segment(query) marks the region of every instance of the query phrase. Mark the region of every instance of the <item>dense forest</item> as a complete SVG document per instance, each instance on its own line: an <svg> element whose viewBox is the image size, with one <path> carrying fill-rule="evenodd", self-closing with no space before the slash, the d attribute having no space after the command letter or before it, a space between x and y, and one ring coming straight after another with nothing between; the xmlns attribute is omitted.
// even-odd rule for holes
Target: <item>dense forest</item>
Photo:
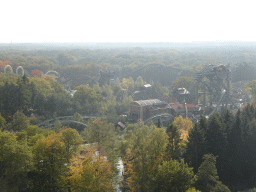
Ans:
<svg viewBox="0 0 256 192"><path fill-rule="evenodd" d="M0 191L130 191L146 192L151 191L204 192L245 191L256 187L256 168L255 164L256 142L256 78L232 83L232 95L234 100L241 103L240 107L232 110L220 110L208 117L201 115L196 121L178 114L166 127L150 122L144 124L143 121L133 122L129 120L129 105L136 97L163 100L171 102L175 101L174 89L178 87L189 88L194 81L196 72L209 64L230 64L231 70L243 64L256 68L256 50L252 47L218 46L218 49L213 47L178 47L166 48L161 46L157 48L145 47L115 47L100 45L84 47L80 45L3 45L0 49ZM144 84L151 84L151 91L144 95L138 95ZM15 72L20 65L24 70L24 75ZM120 176L120 160L124 167ZM169 75L165 71L175 71Z"/></svg>

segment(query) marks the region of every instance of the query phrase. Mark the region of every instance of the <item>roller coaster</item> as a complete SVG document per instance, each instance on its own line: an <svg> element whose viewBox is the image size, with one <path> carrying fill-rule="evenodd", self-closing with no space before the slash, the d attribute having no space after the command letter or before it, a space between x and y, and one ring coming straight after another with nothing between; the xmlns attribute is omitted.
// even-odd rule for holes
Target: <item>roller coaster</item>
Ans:
<svg viewBox="0 0 256 192"><path fill-rule="evenodd" d="M194 75L195 80L191 87L188 88L189 93L190 91L189 98L185 101L188 103L199 104L200 102L204 110L207 106L212 109L206 114L210 115L214 112L220 108L225 109L232 109L238 107L238 104L234 102L231 93L231 82L234 83L241 81L245 81L256 80L256 69L245 63L233 68L231 72L229 65L215 65L211 64L198 71L195 76ZM100 71L100 78L101 84L109 83L111 78L115 78L117 77L122 78L131 77L135 80L138 76L142 76L142 78L148 82L152 81L159 81L163 85L169 85L178 78L178 74L183 70L181 69L170 66L166 66L161 64L150 64L134 69L129 72L121 70L119 73L115 72L111 73L108 71ZM60 79L60 74L56 71L50 71L45 74L47 75L53 75L56 79ZM20 66L16 68L16 74L19 75L19 74L24 75L24 69ZM8 64L4 69L5 73L9 72L13 73L12 67ZM71 120L65 120L61 123L70 123ZM170 117L163 115L163 119L169 119ZM65 80L68 82L71 80ZM159 117L155 117L156 119ZM48 124L47 126L52 124ZM45 127L46 125L42 126Z"/></svg>
<svg viewBox="0 0 256 192"><path fill-rule="evenodd" d="M49 75L54 77L55 79L60 78L60 74L56 71L51 70L49 71L44 75Z"/></svg>
<svg viewBox="0 0 256 192"><path fill-rule="evenodd" d="M190 94L188 101L190 103L198 104L199 97L203 96L203 100L202 105L204 109L206 106L206 99L208 99L208 102L211 109L210 111L206 112L206 114L210 115L216 111L220 107L223 109L231 109L239 107L234 102L231 96L230 91L230 87L232 74L229 65L214 65L210 64L198 72L196 74L195 80L188 90L189 90Z"/></svg>
<svg viewBox="0 0 256 192"><path fill-rule="evenodd" d="M240 103L239 102L235 102L233 97L231 94L231 82L235 83L239 81L247 81L256 79L256 72L255 68L247 64L236 66L231 72L230 65L221 65L211 64L206 66L196 73L194 77L194 81L192 85L188 89L188 93L185 98L184 94L183 96L184 100L177 99L182 103L185 102L201 106L205 111L204 115L209 115L213 114L216 110L230 109L238 108ZM154 65L153 69L157 67L163 68L159 65ZM138 91L133 94L138 94L144 92ZM163 77L158 74L158 78L160 79Z"/></svg>
<svg viewBox="0 0 256 192"><path fill-rule="evenodd" d="M16 75L20 75L23 76L24 74L24 70L22 66L18 66L16 69ZM11 66L10 65L6 65L4 69L4 73L13 73L13 70Z"/></svg>
<svg viewBox="0 0 256 192"><path fill-rule="evenodd" d="M46 128L54 126L55 123L53 123L57 120L60 120L60 123L63 124L68 124L73 123L83 125L86 129L87 125L86 124L78 121L73 120L71 119L75 116L59 116L61 117L51 118L53 119L48 119L40 123L36 124L38 127L42 128ZM99 118L102 116L94 116L82 115L81 118L84 119Z"/></svg>

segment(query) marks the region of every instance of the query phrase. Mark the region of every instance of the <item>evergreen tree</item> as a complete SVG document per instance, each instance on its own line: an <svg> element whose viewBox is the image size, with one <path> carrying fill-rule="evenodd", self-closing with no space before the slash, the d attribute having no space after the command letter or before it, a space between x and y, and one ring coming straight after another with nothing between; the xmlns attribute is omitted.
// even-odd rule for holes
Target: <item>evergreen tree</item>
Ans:
<svg viewBox="0 0 256 192"><path fill-rule="evenodd" d="M204 134L207 132L208 126L206 117L201 115L199 121L200 130L202 130Z"/></svg>
<svg viewBox="0 0 256 192"><path fill-rule="evenodd" d="M208 153L210 153L216 156L218 156L218 160L216 165L218 169L222 174L226 168L225 162L227 162L225 156L226 158L226 153L228 148L227 145L227 140L226 135L225 124L221 122L221 118L219 114L217 113L213 113L215 114L211 115L208 121L208 129L205 136L206 136L207 152ZM221 174L220 176L222 180L223 179L223 175Z"/></svg>
<svg viewBox="0 0 256 192"><path fill-rule="evenodd" d="M198 169L202 162L202 158L203 156L206 152L206 141L204 133L204 130L200 129L200 128L199 124L195 123L193 129L192 128L189 132L188 142L185 155L184 156L187 162L191 163L192 168L193 167L195 172L197 172Z"/></svg>
<svg viewBox="0 0 256 192"><path fill-rule="evenodd" d="M34 101L34 105L33 112L38 115L41 116L41 115L45 115L46 108L45 104L46 106L46 99L44 95L39 93L39 94L36 95Z"/></svg>
<svg viewBox="0 0 256 192"><path fill-rule="evenodd" d="M254 114L254 109L253 105L251 105L247 104L244 109L241 113L241 118L243 130L243 134L242 136L244 143L245 146L247 142L247 140L250 140L250 138L252 135L252 130L250 124L250 122L252 122Z"/></svg>
<svg viewBox="0 0 256 192"><path fill-rule="evenodd" d="M256 139L255 129L254 125L255 121L253 119L250 124L248 123L249 119L239 111L238 111L236 115L236 119L232 127L232 131L230 135L229 142L229 150L227 154L229 157L229 167L233 167L229 170L226 170L226 178L230 186L236 186L237 190L241 190L244 188L251 188L255 186L255 181L256 177L255 174L256 170L255 165L256 157L255 159L256 145L255 146Z"/></svg>
<svg viewBox="0 0 256 192"><path fill-rule="evenodd" d="M169 126L166 130L167 135L169 136L168 141L167 149L167 153L169 156L169 158L178 160L179 159L181 158L183 151L183 149L181 145L180 145L182 140L180 139L181 135L179 130L177 126L173 123L169 125Z"/></svg>
<svg viewBox="0 0 256 192"><path fill-rule="evenodd" d="M28 78L24 75L21 79L20 76L17 80L17 83L18 89L16 94L18 95L18 101L19 105L17 106L20 111L27 115L29 115L30 108L32 107L31 104L31 99L32 93L30 89L30 87L28 83L29 82Z"/></svg>
<svg viewBox="0 0 256 192"><path fill-rule="evenodd" d="M20 91L18 91L18 87L14 84L5 83L1 91L1 109L3 117L9 122L11 119L11 118L16 111L19 110L19 94L16 94Z"/></svg>
<svg viewBox="0 0 256 192"><path fill-rule="evenodd" d="M241 114L240 110L238 110L235 118L235 122L233 124L231 131L229 135L228 142L229 140L229 146L230 150L235 151L233 152L241 150L241 148L243 144L243 129L242 125Z"/></svg>
<svg viewBox="0 0 256 192"><path fill-rule="evenodd" d="M56 111L57 107L57 100L55 95L52 95L48 97L45 104L45 110L48 114L48 115L52 116Z"/></svg>
<svg viewBox="0 0 256 192"><path fill-rule="evenodd" d="M254 113L255 111L253 105L247 104L246 104L241 115L242 115L242 118L246 118L244 117L248 118L249 122L250 120L251 122L254 117Z"/></svg>
<svg viewBox="0 0 256 192"><path fill-rule="evenodd" d="M195 188L204 192L213 192L211 191L220 192L230 192L230 191L227 186L226 186L219 181L219 179L216 166L216 158L214 155L210 154L206 154L205 156L204 154L203 160L204 160L200 167L199 166L198 173L195 175L197 176L197 180L195 183Z"/></svg>
<svg viewBox="0 0 256 192"><path fill-rule="evenodd" d="M230 134L233 122L234 122L234 117L232 113L228 110L225 110L225 111L221 113L222 121L224 124L227 136L227 138L229 134Z"/></svg>
<svg viewBox="0 0 256 192"><path fill-rule="evenodd" d="M217 155L220 157L222 157L224 153L227 146L226 140L226 136L220 117L218 113L214 113L216 114L211 115L208 121L208 128L206 132L206 136L207 150L208 153L212 153L213 155Z"/></svg>

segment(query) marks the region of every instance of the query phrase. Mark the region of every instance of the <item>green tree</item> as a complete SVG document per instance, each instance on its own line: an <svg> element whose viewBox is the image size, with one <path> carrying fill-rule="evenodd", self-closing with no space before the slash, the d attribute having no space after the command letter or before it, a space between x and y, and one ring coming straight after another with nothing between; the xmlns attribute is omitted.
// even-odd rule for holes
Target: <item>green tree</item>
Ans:
<svg viewBox="0 0 256 192"><path fill-rule="evenodd" d="M42 192L46 191L50 191L54 192L57 191L64 186L65 176L67 172L67 166L64 164L67 163L66 156L66 150L65 143L60 140L60 138L54 135L50 135L38 141L33 148L34 160L35 169L36 175L33 179L34 190Z"/></svg>
<svg viewBox="0 0 256 192"><path fill-rule="evenodd" d="M190 187L187 191L186 189L186 192L202 192L198 190L197 190L193 187L191 189Z"/></svg>
<svg viewBox="0 0 256 192"><path fill-rule="evenodd" d="M191 86L194 81L194 78L193 77L189 77L185 76L185 77L182 76L178 78L173 82L172 83L172 88L173 90L177 88L183 87L187 89Z"/></svg>
<svg viewBox="0 0 256 192"><path fill-rule="evenodd" d="M82 122L83 120L83 119L79 113L77 112L75 112L73 118L75 121Z"/></svg>
<svg viewBox="0 0 256 192"><path fill-rule="evenodd" d="M240 110L238 110L236 115L235 120L228 136L230 137L228 137L230 152L231 150L233 155L235 155L238 151L238 153L241 152L241 149L243 145L243 127L241 119L241 114Z"/></svg>
<svg viewBox="0 0 256 192"><path fill-rule="evenodd" d="M26 188L26 185L28 185L27 172L31 170L32 168L32 154L27 144L25 143L20 143L16 141L16 139L15 135L8 132L4 132L0 131L0 175L1 175L0 179L0 183L1 191L5 192L10 191L17 191Z"/></svg>
<svg viewBox="0 0 256 192"><path fill-rule="evenodd" d="M113 124L109 123L108 123L106 119L90 119L87 124L87 127L81 134L84 140L88 141L89 143L93 143L102 144L105 148L106 146L107 150L113 148L115 145L115 141L117 136L115 132L115 128ZM101 146L100 144L99 147Z"/></svg>
<svg viewBox="0 0 256 192"><path fill-rule="evenodd" d="M34 103L33 112L34 113L40 116L45 115L46 109L45 104L46 106L46 98L43 94L37 93L39 94L35 95Z"/></svg>
<svg viewBox="0 0 256 192"><path fill-rule="evenodd" d="M58 55L57 58L57 59L59 63L59 65L64 66L64 65L68 65L69 63L69 65L74 64L72 63L76 60L75 59L73 56L63 53L62 53Z"/></svg>
<svg viewBox="0 0 256 192"><path fill-rule="evenodd" d="M11 123L11 129L14 131L19 131L25 129L29 126L29 120L22 112L18 111L13 115L13 119Z"/></svg>
<svg viewBox="0 0 256 192"><path fill-rule="evenodd" d="M246 92L252 95L253 97L253 103L256 103L256 80L252 80L254 81L249 81L246 85Z"/></svg>
<svg viewBox="0 0 256 192"><path fill-rule="evenodd" d="M67 156L68 162L74 152L77 152L78 147L82 144L83 140L80 136L77 130L70 128L69 128L62 130L59 134L59 136L62 142L64 142L66 149Z"/></svg>
<svg viewBox="0 0 256 192"><path fill-rule="evenodd" d="M204 154L203 160L204 160L200 167L199 166L198 172L196 175L197 179L195 183L195 188L205 192L210 192L214 191L219 192L230 192L230 191L227 186L226 186L219 181L219 178L217 173L216 162L216 158L214 155L210 154L206 154L205 156Z"/></svg>
<svg viewBox="0 0 256 192"><path fill-rule="evenodd" d="M222 158L227 147L226 133L225 132L223 124L221 122L220 116L218 113L214 113L216 114L211 115L208 121L208 127L207 131L205 135L206 136L207 150L208 153L212 153L213 155L217 155L221 158Z"/></svg>
<svg viewBox="0 0 256 192"><path fill-rule="evenodd" d="M162 86L159 82L155 82L157 83L152 83L151 93L149 93L151 98L158 98L164 95L166 96L169 95L169 91L167 87Z"/></svg>
<svg viewBox="0 0 256 192"><path fill-rule="evenodd" d="M235 119L232 113L230 112L232 111L226 110L222 112L221 115L222 121L224 124L226 130L227 136L228 138L229 136L229 135L231 132L233 124L235 120Z"/></svg>
<svg viewBox="0 0 256 192"><path fill-rule="evenodd" d="M112 87L109 85L105 84L104 87L103 85L101 89L102 91L101 95L105 98L107 98L105 99L109 102L114 102L115 100L115 96L114 98Z"/></svg>
<svg viewBox="0 0 256 192"><path fill-rule="evenodd" d="M230 186L236 186L237 190L242 190L242 188L250 188L254 186L255 180L250 177L253 175L255 170L254 167L255 157L251 154L255 154L255 141L252 136L254 131L250 125L249 121L250 117L248 109L246 109L242 113L239 109L236 114L232 124L228 136L228 150L225 154L226 156L226 160L224 163L224 169L220 176L222 176L228 184ZM227 168L229 167L233 167L233 169ZM228 162L226 166L225 162Z"/></svg>
<svg viewBox="0 0 256 192"><path fill-rule="evenodd" d="M44 95L46 97L54 93L54 89L51 86L50 82L46 81L43 77L31 77L30 79L31 83L33 83L35 87L36 93L39 94Z"/></svg>
<svg viewBox="0 0 256 192"><path fill-rule="evenodd" d="M132 96L128 96L128 93L124 93L122 97L122 100L120 104L120 102L116 104L116 113L119 114L123 114L127 113L128 109L129 111L129 106L130 102L134 101L133 100Z"/></svg>
<svg viewBox="0 0 256 192"><path fill-rule="evenodd" d="M41 129L34 125L31 125L26 128L16 133L17 139L19 141L26 141L24 142L28 144L28 146L34 146L37 141L38 140L42 139L44 137L45 133L46 132L42 129Z"/></svg>
<svg viewBox="0 0 256 192"><path fill-rule="evenodd" d="M114 105L110 105L106 111L106 115L107 119L110 123L114 123L114 124L118 123L118 118L116 110Z"/></svg>
<svg viewBox="0 0 256 192"><path fill-rule="evenodd" d="M135 83L135 87L140 87L144 85L145 83L141 76L140 76L136 79Z"/></svg>
<svg viewBox="0 0 256 192"><path fill-rule="evenodd" d="M18 109L19 110L26 114L29 114L29 111L31 107L31 104L32 90L30 90L31 87L29 83L29 80L25 74L22 78L19 77L17 81L18 89L17 93L16 93L18 96L18 100L19 104Z"/></svg>
<svg viewBox="0 0 256 192"><path fill-rule="evenodd" d="M180 130L178 128L173 122L171 125L170 124L166 130L167 135L169 136L168 139L167 152L169 156L169 159L175 159L177 160L181 158L183 153L184 149L181 145L181 140L182 142Z"/></svg>
<svg viewBox="0 0 256 192"><path fill-rule="evenodd" d="M85 85L81 85L77 87L76 88L76 92L74 95L74 101L77 101L80 105L81 106L80 111L83 114L97 114L99 111L99 107L100 107L99 103L100 99L100 95L96 93L94 89L89 87L90 86Z"/></svg>
<svg viewBox="0 0 256 192"><path fill-rule="evenodd" d="M117 152L115 149L111 149L109 150L108 150L107 154L107 158L109 162L110 163L114 174L117 175L119 171L118 167L117 169L118 163L118 159L119 161L118 157Z"/></svg>
<svg viewBox="0 0 256 192"><path fill-rule="evenodd" d="M12 83L10 85L7 81L2 88L1 86L0 100L1 106L1 112L4 118L9 122L14 113L18 110L20 110L19 96L19 90L18 86Z"/></svg>
<svg viewBox="0 0 256 192"><path fill-rule="evenodd" d="M163 162L163 164L158 166L158 168L155 181L155 185L157 186L155 191L164 192L170 192L168 191L177 192L184 192L190 188L193 184L195 180L193 170L193 168L189 168L187 164L185 164L183 158L180 162L173 160Z"/></svg>
<svg viewBox="0 0 256 192"><path fill-rule="evenodd" d="M6 121L2 116L0 112L0 131L3 130L1 131L5 130L6 125Z"/></svg>
<svg viewBox="0 0 256 192"><path fill-rule="evenodd" d="M199 122L200 129L202 130L205 135L208 129L208 125L206 117L202 115L200 115Z"/></svg>
<svg viewBox="0 0 256 192"><path fill-rule="evenodd" d="M202 158L203 156L206 152L206 141L204 133L205 132L201 129L200 128L199 124L195 123L193 129L190 130L189 133L188 141L185 155L184 155L187 162L191 163L191 165L194 169L194 170L196 173L198 169L202 162Z"/></svg>
<svg viewBox="0 0 256 192"><path fill-rule="evenodd" d="M53 130L56 132L60 132L61 131L63 127L60 121L60 120L57 119L54 124Z"/></svg>
<svg viewBox="0 0 256 192"><path fill-rule="evenodd" d="M49 83L51 87L54 91L56 93L64 93L65 91L64 87L53 77L48 75L47 75L42 78L46 80L45 81L49 82Z"/></svg>
<svg viewBox="0 0 256 192"><path fill-rule="evenodd" d="M102 91L101 87L100 87L98 82L95 84L94 84L92 88L95 90L96 94L100 94L101 96Z"/></svg>
<svg viewBox="0 0 256 192"><path fill-rule="evenodd" d="M130 94L134 92L135 85L134 81L132 77L127 78L129 79L123 78L121 83L122 84L120 84L122 88L127 89L129 93Z"/></svg>
<svg viewBox="0 0 256 192"><path fill-rule="evenodd" d="M128 139L129 143L129 148L128 148L124 159L125 175L124 186L128 188L133 191L150 191L153 186L153 180L158 168L158 165L163 161L165 157L167 138L166 134L162 128L157 128L154 126L149 127L140 122L134 128L134 130L127 139Z"/></svg>

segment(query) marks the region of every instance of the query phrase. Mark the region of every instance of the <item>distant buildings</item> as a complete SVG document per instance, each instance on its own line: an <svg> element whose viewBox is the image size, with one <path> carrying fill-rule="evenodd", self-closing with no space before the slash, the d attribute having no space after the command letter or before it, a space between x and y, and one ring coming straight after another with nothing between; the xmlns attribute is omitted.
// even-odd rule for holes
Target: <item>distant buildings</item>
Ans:
<svg viewBox="0 0 256 192"><path fill-rule="evenodd" d="M174 88L173 94L176 99L181 103L185 102L183 101L187 101L189 100L190 92L185 88L176 88L175 90Z"/></svg>
<svg viewBox="0 0 256 192"><path fill-rule="evenodd" d="M158 99L152 99L148 100L144 100L134 101L130 103L129 110L129 120L135 122L139 120L140 119L144 121L152 117L157 116L168 114L172 115L174 117L180 115L184 117L188 117L192 119L199 116L199 115L203 114L203 110L200 106L192 104L188 104L184 102L182 103L167 103Z"/></svg>
<svg viewBox="0 0 256 192"><path fill-rule="evenodd" d="M170 103L170 106L175 110L176 116L179 115L184 116L182 117L187 117L192 118L198 115L199 115L203 114L203 110L200 106L192 104L188 104L184 102L185 103L178 103L180 104L174 103Z"/></svg>
<svg viewBox="0 0 256 192"><path fill-rule="evenodd" d="M151 117L165 113L174 114L175 112L169 104L159 100L160 99L151 99L149 100L144 100L134 101L130 103L129 112L129 119L132 121L136 121L139 119L144 120L142 121L146 120Z"/></svg>

